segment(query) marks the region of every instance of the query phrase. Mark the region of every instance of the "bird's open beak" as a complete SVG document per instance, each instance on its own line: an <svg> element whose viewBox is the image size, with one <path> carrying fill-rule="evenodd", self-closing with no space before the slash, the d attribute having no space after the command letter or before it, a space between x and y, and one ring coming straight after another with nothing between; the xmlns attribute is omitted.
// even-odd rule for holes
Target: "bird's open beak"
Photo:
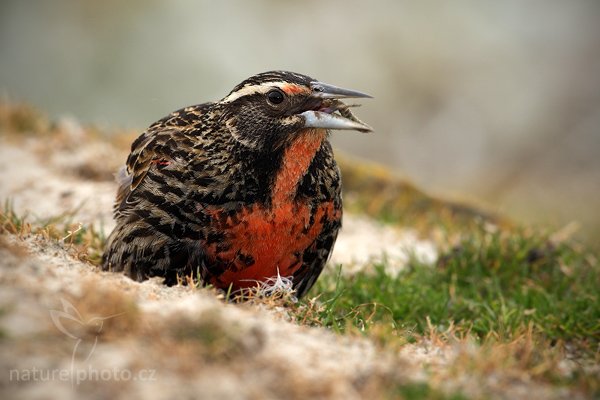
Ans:
<svg viewBox="0 0 600 400"><path fill-rule="evenodd" d="M337 87L320 82L312 82L311 87L312 91L311 98L319 101L318 109L306 111L300 114L304 117L306 128L315 128L345 130L356 130L362 132L368 132L373 131L371 127L356 118L345 104L338 100L342 98L372 98L372 96L356 91Z"/></svg>
<svg viewBox="0 0 600 400"><path fill-rule="evenodd" d="M313 92L313 97L323 99L355 98L373 98L370 95L357 91L341 88L331 85L320 82L312 82L310 86Z"/></svg>

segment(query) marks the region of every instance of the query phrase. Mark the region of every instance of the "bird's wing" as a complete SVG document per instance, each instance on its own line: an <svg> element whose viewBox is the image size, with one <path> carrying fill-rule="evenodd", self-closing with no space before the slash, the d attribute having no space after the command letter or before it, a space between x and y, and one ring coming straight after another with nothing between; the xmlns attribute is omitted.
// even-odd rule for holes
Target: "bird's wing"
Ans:
<svg viewBox="0 0 600 400"><path fill-rule="evenodd" d="M322 220L323 224L322 230L312 246L306 249L303 254L303 264L294 275L294 288L296 291L296 296L299 298L305 295L308 290L313 286L331 255L341 224L341 218L342 212L341 207L324 216Z"/></svg>
<svg viewBox="0 0 600 400"><path fill-rule="evenodd" d="M152 168L159 168L172 162L172 156L168 146L173 143L178 135L178 132L172 129L167 129L159 130L151 128L135 140L125 166L121 168L117 175L118 189L115 204L115 217L119 216L120 212L124 211L128 200L133 192L137 189Z"/></svg>
<svg viewBox="0 0 600 400"><path fill-rule="evenodd" d="M115 219L119 219L128 208L131 203L135 201L134 195L149 173L164 175L163 169L185 171L187 167L186 149L193 149L196 156L202 153L202 149L194 145L194 130L188 122L190 118L195 118L203 112L200 105L193 109L186 109L177 111L152 125L133 142L126 164L118 173L116 177L118 183L118 187L114 210Z"/></svg>

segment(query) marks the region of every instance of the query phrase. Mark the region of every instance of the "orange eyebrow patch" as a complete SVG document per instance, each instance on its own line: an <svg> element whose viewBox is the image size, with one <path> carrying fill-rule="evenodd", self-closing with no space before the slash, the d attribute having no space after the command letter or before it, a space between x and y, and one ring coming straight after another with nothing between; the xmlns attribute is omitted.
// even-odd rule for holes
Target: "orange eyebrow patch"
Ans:
<svg viewBox="0 0 600 400"><path fill-rule="evenodd" d="M286 94L290 94L291 95L300 93L304 92L308 92L308 89L302 86L294 84L287 84L282 87L282 89Z"/></svg>

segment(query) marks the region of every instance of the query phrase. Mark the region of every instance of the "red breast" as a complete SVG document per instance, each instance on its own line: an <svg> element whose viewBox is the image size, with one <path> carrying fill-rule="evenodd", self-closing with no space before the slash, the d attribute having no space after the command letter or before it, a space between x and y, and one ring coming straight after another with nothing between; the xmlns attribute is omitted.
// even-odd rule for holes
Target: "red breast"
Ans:
<svg viewBox="0 0 600 400"><path fill-rule="evenodd" d="M214 277L210 283L221 288L226 288L232 283L234 289L256 286L258 282L277 275L292 276L302 264L302 253L314 244L323 227L323 221L341 219L341 210L334 208L333 202L322 203L312 214L308 206L288 202L272 210L257 206L245 209L237 215L235 225L221 226L224 239L229 245L227 251L219 251L219 245L215 243L207 245L207 254L211 262L223 265L223 272L219 277ZM215 212L215 220L220 220Z"/></svg>
<svg viewBox="0 0 600 400"><path fill-rule="evenodd" d="M302 253L314 244L323 227L323 221L341 219L341 210L336 210L332 201L320 204L315 210L311 210L308 203L300 203L294 200L297 185L306 172L326 136L326 131L322 129L307 129L300 133L286 149L282 161L282 167L278 172L273 186L270 207L255 204L243 210L234 218L235 223L219 217L219 210L207 211L214 216L215 229L225 235L224 241L228 244L226 251L218 251L219 243L207 243L207 253L210 260L224 266L222 275L213 278L211 284L221 288L226 288L233 283L234 289L255 286L257 282L277 275L290 276L302 265Z"/></svg>

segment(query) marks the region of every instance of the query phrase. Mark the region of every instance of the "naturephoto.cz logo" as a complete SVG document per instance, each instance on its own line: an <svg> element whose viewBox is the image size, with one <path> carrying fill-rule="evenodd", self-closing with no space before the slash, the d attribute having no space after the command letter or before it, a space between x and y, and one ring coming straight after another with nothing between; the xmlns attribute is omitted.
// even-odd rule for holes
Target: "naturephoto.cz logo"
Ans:
<svg viewBox="0 0 600 400"><path fill-rule="evenodd" d="M142 369L134 371L129 369L109 368L96 368L89 363L90 359L94 353L105 322L110 319L119 317L122 313L101 317L95 316L85 320L74 305L65 299L61 298L63 310L50 310L50 316L56 328L67 337L74 341L73 349L71 354L70 369L45 369L36 367L23 369L10 369L8 379L12 382L36 382L59 381L70 381L73 385L88 381L154 381L156 370L152 369ZM76 367L76 361L80 364L88 364L84 367Z"/></svg>
<svg viewBox="0 0 600 400"><path fill-rule="evenodd" d="M35 367L28 369L11 369L9 372L9 380L12 382L38 382L63 381L78 385L86 381L154 381L156 370L152 369L144 369L133 371L128 369L106 368L97 369L90 365L86 368L68 369L44 369Z"/></svg>

